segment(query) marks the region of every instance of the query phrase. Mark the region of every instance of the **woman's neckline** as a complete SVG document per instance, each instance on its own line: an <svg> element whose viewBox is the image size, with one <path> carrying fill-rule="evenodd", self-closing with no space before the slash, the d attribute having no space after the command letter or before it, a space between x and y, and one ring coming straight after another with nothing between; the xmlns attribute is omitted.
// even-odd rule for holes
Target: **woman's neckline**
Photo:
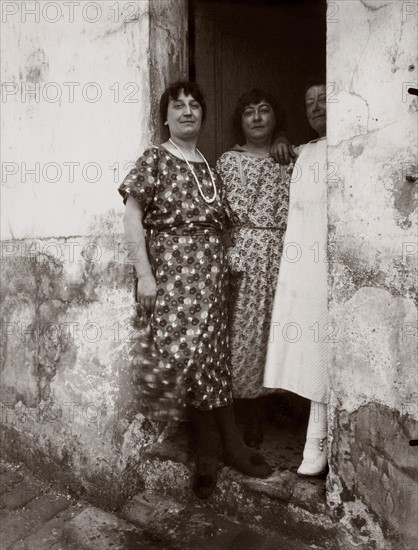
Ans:
<svg viewBox="0 0 418 550"><path fill-rule="evenodd" d="M199 164L205 164L204 160L198 161L187 160L187 161L183 158L179 156L178 156L166 148L163 144L159 144L159 146L158 147L164 151L166 153L167 153L176 159L181 161L187 164L188 161L188 163Z"/></svg>
<svg viewBox="0 0 418 550"><path fill-rule="evenodd" d="M263 154L251 152L246 150L241 147L243 146L235 145L232 149L232 151L234 151L242 153L246 155L262 159L272 158L270 154L268 153Z"/></svg>

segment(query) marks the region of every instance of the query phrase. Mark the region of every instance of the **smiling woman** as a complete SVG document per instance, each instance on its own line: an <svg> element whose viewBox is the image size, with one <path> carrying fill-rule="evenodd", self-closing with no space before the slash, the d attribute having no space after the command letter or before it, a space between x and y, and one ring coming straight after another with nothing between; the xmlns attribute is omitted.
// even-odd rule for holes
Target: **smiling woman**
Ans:
<svg viewBox="0 0 418 550"><path fill-rule="evenodd" d="M314 84L309 86L305 93L306 107L306 111L309 124L317 133L320 138L324 137L326 134L326 89L324 84Z"/></svg>
<svg viewBox="0 0 418 550"><path fill-rule="evenodd" d="M329 339L313 337L313 328L328 326L328 305L327 264L324 256L327 245L327 192L326 121L326 87L323 79L309 82L305 95L306 112L309 123L320 137L299 148L300 154L296 162L290 189L289 213L284 243L285 250L291 246L297 245L299 252L297 261L291 261L285 254L281 262L273 309L264 383L265 387L285 389L311 400L311 408L302 463L298 470L299 475L312 476L323 475L327 466L327 422ZM312 254L314 243L319 254ZM280 331L274 330L280 326Z"/></svg>
<svg viewBox="0 0 418 550"><path fill-rule="evenodd" d="M165 142L164 145L169 150L173 148L173 139L180 143L187 152L188 160L194 160L200 162L202 159L202 155L197 153L196 148L196 141L198 136L206 114L205 104L202 96L201 103L191 95L185 93L182 89L176 100L170 99L165 107L165 101L163 101L162 107L166 112L166 120L164 123L170 130L171 142ZM173 150L176 154L178 152Z"/></svg>
<svg viewBox="0 0 418 550"><path fill-rule="evenodd" d="M245 421L244 440L249 446L257 447L263 439L259 397L264 393L263 376L268 340L270 319L282 247L282 240L286 225L289 180L291 169L276 163L270 154L271 145L277 129L282 127L283 116L274 97L257 88L240 97L234 112L233 120L239 144L219 157L217 168L224 182L224 203L232 224L231 235L234 245L228 252L229 266L231 274L229 314L231 349L232 386L234 399L238 399L245 410Z"/></svg>
<svg viewBox="0 0 418 550"><path fill-rule="evenodd" d="M227 274L222 235L226 219L219 191L221 184L220 178L209 166L196 144L206 113L204 98L197 84L185 81L171 85L162 96L160 104L161 122L169 129L170 138L160 145L151 147L137 160L136 165L119 188L126 204L124 220L127 241L134 244L136 252L137 295L141 316L148 315L152 340L152 358L137 358L136 363L140 372L139 396L146 416L179 418L185 405L196 430L197 465L195 490L198 497L207 498L215 488L218 468L217 451L217 430L222 438L225 461L247 475L265 477L272 471L262 457L245 447L238 436L232 405L227 326ZM139 344L133 349L141 351Z"/></svg>

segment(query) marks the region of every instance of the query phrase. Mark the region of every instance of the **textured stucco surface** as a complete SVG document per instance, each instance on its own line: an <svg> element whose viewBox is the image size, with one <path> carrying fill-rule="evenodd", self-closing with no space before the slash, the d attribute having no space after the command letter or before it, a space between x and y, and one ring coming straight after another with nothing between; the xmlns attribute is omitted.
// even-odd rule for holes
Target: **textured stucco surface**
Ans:
<svg viewBox="0 0 418 550"><path fill-rule="evenodd" d="M137 413L129 354L130 327L126 324L132 312L133 298L132 267L123 235L121 198L115 190L132 163L155 137L158 121L151 111L152 101L158 100L168 81L185 77L187 55L184 38L187 21L186 3L151 2L141 0L137 2L96 2L83 17L82 5L74 8L72 22L67 10L57 22L51 24L42 13L42 2L25 2L27 8L41 9L39 20L18 10L2 26L2 81L15 84L2 106L2 160L8 163L8 174L3 173L1 292L2 301L1 414L2 450L12 458L22 460L58 478L77 492L86 491L103 504L112 505L141 483L136 469L141 460L141 452L157 439L163 427L151 424ZM42 92L51 82L59 85L63 96L59 102L46 101ZM87 91L101 90L101 100L90 102L82 95L85 85L92 82L96 85ZM102 177L94 183L94 170L83 175L83 167L94 162L101 168ZM38 95L21 95L21 88L39 85ZM54 175L51 162L59 166L63 175L55 182L49 181ZM69 101L66 82L79 83L74 88L74 101ZM78 163L71 178L65 162ZM155 56L150 49L154 40L160 44ZM22 172L35 168L39 162L39 175ZM52 10L45 13L50 20L56 16ZM42 172L49 162L50 172Z"/></svg>
<svg viewBox="0 0 418 550"><path fill-rule="evenodd" d="M416 448L409 445L410 440L417 437L417 324L416 293L417 271L417 187L404 176L417 164L417 98L405 92L417 82L417 17L401 2L365 2L353 1L335 3L338 8L333 25L328 23L327 78L337 92L328 105L328 162L337 176L329 179L329 211L330 309L337 332L330 369L331 393L330 412L332 440L328 484L328 501L357 544L381 548L416 548L418 542L416 524L418 489L416 473L418 462Z"/></svg>
<svg viewBox="0 0 418 550"><path fill-rule="evenodd" d="M78 243L80 251L93 250L100 251L101 260L87 261L80 252L71 263L41 256L36 261L26 258L9 258L2 268L2 337L3 351L1 359L2 384L0 394L5 442L17 441L9 451L30 461L44 454L54 467L68 473L70 486L76 480L95 495L106 479L114 489L114 496L106 486L107 497L112 498L122 491L123 478L140 459L142 450L155 440L161 430L138 415L129 355L131 329L128 323L132 312L132 270L124 261L125 256L119 253L117 239L95 237L71 240ZM33 249L36 242L41 251L45 241L30 241ZM56 239L63 250L66 240ZM115 250L120 260L116 261Z"/></svg>

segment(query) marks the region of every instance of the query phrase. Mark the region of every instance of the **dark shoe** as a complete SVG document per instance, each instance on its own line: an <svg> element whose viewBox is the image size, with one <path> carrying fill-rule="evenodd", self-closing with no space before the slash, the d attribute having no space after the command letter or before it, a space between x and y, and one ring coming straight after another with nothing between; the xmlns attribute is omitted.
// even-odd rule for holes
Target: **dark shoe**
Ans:
<svg viewBox="0 0 418 550"><path fill-rule="evenodd" d="M263 401L259 398L255 398L251 399L240 399L241 416L244 425L243 436L245 444L249 447L258 449L263 441Z"/></svg>
<svg viewBox="0 0 418 550"><path fill-rule="evenodd" d="M243 436L244 441L247 446L258 450L263 441L263 430L262 423L259 417L257 417L244 427Z"/></svg>
<svg viewBox="0 0 418 550"><path fill-rule="evenodd" d="M216 488L219 465L217 458L213 456L201 455L196 457L196 471L194 487L194 491L198 498L205 499L209 498Z"/></svg>
<svg viewBox="0 0 418 550"><path fill-rule="evenodd" d="M273 472L273 470L261 454L253 452L249 448L247 453L236 453L224 452L224 458L225 464L231 466L246 475L251 477L266 478L270 476Z"/></svg>
<svg viewBox="0 0 418 550"><path fill-rule="evenodd" d="M253 465L257 466L266 465L271 469L271 473L273 471L268 463L262 454L256 452L252 452L250 456L250 461Z"/></svg>

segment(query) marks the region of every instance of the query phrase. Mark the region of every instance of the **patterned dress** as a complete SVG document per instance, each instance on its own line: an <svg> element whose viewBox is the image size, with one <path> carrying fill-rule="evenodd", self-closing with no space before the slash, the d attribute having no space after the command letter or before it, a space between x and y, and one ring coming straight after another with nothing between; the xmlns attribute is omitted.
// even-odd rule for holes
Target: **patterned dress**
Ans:
<svg viewBox="0 0 418 550"><path fill-rule="evenodd" d="M225 215L220 196L221 179L212 171L218 191L216 200L211 205L203 200L187 163L160 146L154 146L144 152L119 188L124 200L130 195L139 202L145 213L143 224L146 229L149 260L157 283L157 294L155 308L151 318L151 336L158 363L143 360L142 393L144 399L155 400L147 405L155 412L161 407L169 407L169 398L180 400L185 404L204 410L228 405L232 403L227 326L227 296L228 284L222 236L225 224ZM214 191L204 162L192 162L192 166L205 196L211 197Z"/></svg>
<svg viewBox="0 0 418 550"><path fill-rule="evenodd" d="M286 167L275 162L272 158L253 155L236 147L221 156L217 163L217 170L223 180L224 190L224 204L232 224L232 238L234 245L228 252L228 261L231 274L229 314L231 354L231 367L233 394L235 398L254 398L263 394L263 377L269 334L271 314L288 211L288 189L292 166Z"/></svg>

